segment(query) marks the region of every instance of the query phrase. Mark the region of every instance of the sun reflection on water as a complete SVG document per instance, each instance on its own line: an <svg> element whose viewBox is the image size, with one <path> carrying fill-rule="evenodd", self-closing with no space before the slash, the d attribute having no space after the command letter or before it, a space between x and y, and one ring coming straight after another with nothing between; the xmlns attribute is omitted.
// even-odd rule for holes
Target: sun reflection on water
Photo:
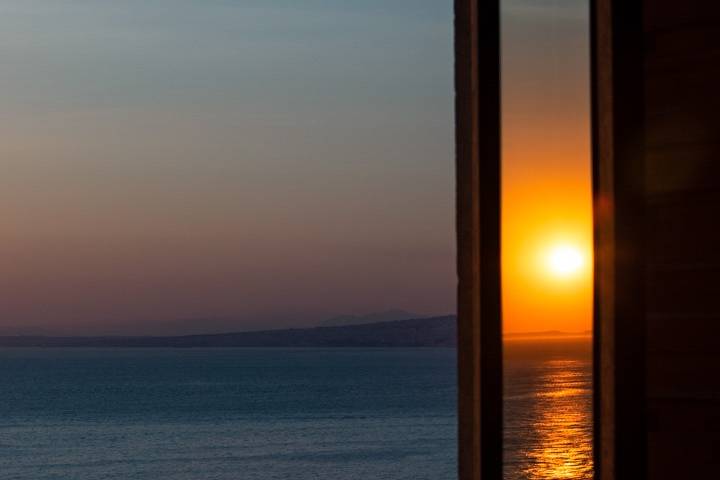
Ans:
<svg viewBox="0 0 720 480"><path fill-rule="evenodd" d="M591 364L585 359L550 359L533 363L528 360L513 363L509 360L507 367L510 371L506 378L506 427L505 480L591 479L593 471L592 456L591 381Z"/></svg>

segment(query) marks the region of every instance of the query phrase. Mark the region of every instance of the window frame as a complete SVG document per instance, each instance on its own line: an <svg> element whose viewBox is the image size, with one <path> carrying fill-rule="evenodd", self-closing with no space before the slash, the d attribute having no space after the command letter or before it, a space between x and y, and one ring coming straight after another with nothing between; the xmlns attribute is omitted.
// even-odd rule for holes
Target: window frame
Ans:
<svg viewBox="0 0 720 480"><path fill-rule="evenodd" d="M645 267L643 229L644 159L644 66L643 3L620 0L590 0L590 52L593 208L594 212L593 419L594 476L598 479L646 478L647 430L645 359L646 325L643 296ZM457 266L458 276L458 354L459 480L502 479L502 411L503 407L500 245L501 100L500 81L500 0L454 0L455 28Z"/></svg>
<svg viewBox="0 0 720 480"><path fill-rule="evenodd" d="M502 432L503 414L500 248L500 162L501 158L500 63L500 0L455 0L456 175L458 302L458 398L459 480L502 479Z"/></svg>

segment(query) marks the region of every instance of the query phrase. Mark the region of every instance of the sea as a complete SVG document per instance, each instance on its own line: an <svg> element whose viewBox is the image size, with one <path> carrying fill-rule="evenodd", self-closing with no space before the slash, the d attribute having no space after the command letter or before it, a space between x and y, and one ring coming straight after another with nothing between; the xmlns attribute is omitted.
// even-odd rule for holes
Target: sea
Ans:
<svg viewBox="0 0 720 480"><path fill-rule="evenodd" d="M446 480L457 479L456 350L444 348L390 349L341 348L113 349L9 349L0 349L0 480L270 480L274 479L321 480ZM590 364L586 347L562 345L544 349L534 341L506 347L505 479L591 478Z"/></svg>

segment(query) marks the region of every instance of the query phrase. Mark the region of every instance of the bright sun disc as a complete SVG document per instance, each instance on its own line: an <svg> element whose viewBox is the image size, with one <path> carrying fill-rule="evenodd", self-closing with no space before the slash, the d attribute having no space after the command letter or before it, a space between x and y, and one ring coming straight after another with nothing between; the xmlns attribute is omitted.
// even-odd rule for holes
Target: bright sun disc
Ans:
<svg viewBox="0 0 720 480"><path fill-rule="evenodd" d="M547 264L550 272L556 276L563 277L571 276L581 270L584 263L584 259L580 250L576 247L564 245L554 247L550 251L547 260Z"/></svg>

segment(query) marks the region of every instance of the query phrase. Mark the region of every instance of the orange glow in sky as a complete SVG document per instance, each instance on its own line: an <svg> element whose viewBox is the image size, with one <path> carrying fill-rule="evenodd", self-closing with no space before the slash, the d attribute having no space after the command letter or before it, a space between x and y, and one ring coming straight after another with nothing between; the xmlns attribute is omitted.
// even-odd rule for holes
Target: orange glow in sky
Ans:
<svg viewBox="0 0 720 480"><path fill-rule="evenodd" d="M563 188L558 188L527 185L508 186L504 195L506 199L503 217L503 290L504 328L506 333L533 332L555 330L566 332L585 332L591 328L592 302L592 226L589 193L581 191L585 183L579 178L574 183L568 178Z"/></svg>
<svg viewBox="0 0 720 480"><path fill-rule="evenodd" d="M541 16L537 11L508 3L503 17L502 58L502 147L503 163L502 234L503 320L505 333L541 332L554 330L577 333L590 331L592 319L592 221L589 63L589 44L585 4L565 13L549 9Z"/></svg>

